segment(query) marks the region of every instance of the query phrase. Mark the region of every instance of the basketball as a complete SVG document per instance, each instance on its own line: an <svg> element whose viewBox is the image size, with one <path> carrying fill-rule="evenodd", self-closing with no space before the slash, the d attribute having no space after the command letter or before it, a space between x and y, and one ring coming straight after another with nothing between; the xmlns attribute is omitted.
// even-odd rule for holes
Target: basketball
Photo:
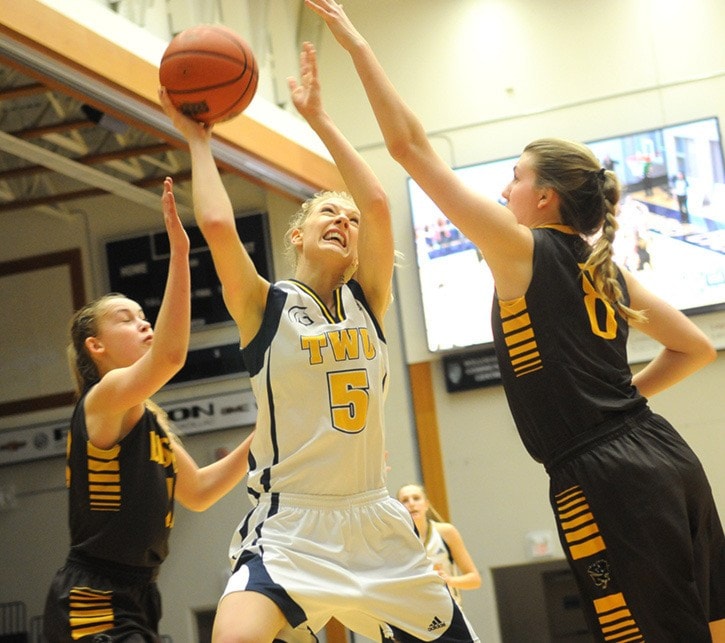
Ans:
<svg viewBox="0 0 725 643"><path fill-rule="evenodd" d="M180 32L171 41L163 54L159 69L160 84L165 87L172 104L183 113L197 121L209 124L228 120L240 114L251 102L256 92L258 81L258 66L251 47L244 39L231 29L218 25L197 25Z"/></svg>

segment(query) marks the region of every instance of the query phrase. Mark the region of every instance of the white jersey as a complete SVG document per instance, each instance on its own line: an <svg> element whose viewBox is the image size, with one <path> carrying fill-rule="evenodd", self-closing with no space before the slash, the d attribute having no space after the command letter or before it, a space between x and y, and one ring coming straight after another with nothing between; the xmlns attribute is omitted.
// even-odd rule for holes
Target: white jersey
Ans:
<svg viewBox="0 0 725 643"><path fill-rule="evenodd" d="M262 493L331 494L345 496L383 488L385 484L383 409L387 389L388 353L379 325L370 312L359 284L353 281L337 289L335 310L332 314L311 289L298 281L288 279L271 286L261 328L257 335L243 351L244 362L249 371L258 409L256 434L251 445L248 483L249 493L258 498Z"/></svg>
<svg viewBox="0 0 725 643"><path fill-rule="evenodd" d="M287 641L317 641L316 635L333 616L349 629L377 641L383 635L390 639L470 643L478 639L427 558L406 508L390 497L385 486L383 407L387 387L388 353L379 325L371 314L359 284L353 281L335 290L335 309L332 314L306 285L290 280L271 285L260 331L243 352L258 406L257 427L251 446L248 488L254 504L233 535L229 550L233 571L223 595L248 590L265 595L277 604L288 624L276 639Z"/></svg>
<svg viewBox="0 0 725 643"><path fill-rule="evenodd" d="M452 558L451 553L440 532L438 531L436 522L430 520L425 545L427 556L433 564L435 569L444 571L449 576L457 576L459 573ZM449 587L450 592L456 601L461 605L461 594L458 588Z"/></svg>

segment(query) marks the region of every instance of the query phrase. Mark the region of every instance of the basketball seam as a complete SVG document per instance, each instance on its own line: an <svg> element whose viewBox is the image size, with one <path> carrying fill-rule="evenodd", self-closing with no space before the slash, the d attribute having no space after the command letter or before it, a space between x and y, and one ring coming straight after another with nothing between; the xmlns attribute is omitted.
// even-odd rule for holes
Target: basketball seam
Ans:
<svg viewBox="0 0 725 643"><path fill-rule="evenodd" d="M203 54L209 57L229 61L238 64L242 64L242 60L240 58L217 52L199 49L201 50L188 50L173 52L165 56L163 60L167 61L177 57L194 55L199 54ZM242 52L244 56L244 59L243 63L246 69L248 65L248 59L246 53Z"/></svg>
<svg viewBox="0 0 725 643"><path fill-rule="evenodd" d="M189 94L198 93L211 90L223 88L242 80L246 73L246 69L245 72L240 75L218 84L210 85L196 87L192 89L175 89L167 87L166 89L169 94ZM243 93L248 89L251 83L249 81ZM254 76L254 74L250 74L250 81Z"/></svg>

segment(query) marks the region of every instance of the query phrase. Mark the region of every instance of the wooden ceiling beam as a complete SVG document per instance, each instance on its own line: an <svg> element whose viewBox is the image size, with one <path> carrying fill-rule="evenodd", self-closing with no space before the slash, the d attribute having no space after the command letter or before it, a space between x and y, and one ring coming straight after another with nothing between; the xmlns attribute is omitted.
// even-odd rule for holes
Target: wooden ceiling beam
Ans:
<svg viewBox="0 0 725 643"><path fill-rule="evenodd" d="M76 162L86 165L94 165L116 160L120 160L144 156L150 156L162 153L174 149L169 143L159 143L150 145L133 148L125 148L110 152L101 153L77 158ZM45 172L50 172L51 170L42 165L34 164L8 170L0 171L0 181L26 177Z"/></svg>
<svg viewBox="0 0 725 643"><path fill-rule="evenodd" d="M79 73L82 77L126 98L123 105L104 104L104 91L80 98L114 117L169 141L174 146L185 149L185 143L169 124L158 103L158 64L152 64L56 11L38 0L24 0L20 2L3 2L0 14L0 35ZM275 190L292 191L304 185L307 193L323 189L341 189L344 183L334 163L244 113L215 127L215 138L221 144L214 150L228 170L262 183ZM66 83L58 82L58 90L71 92ZM138 106L137 111L126 106L131 102ZM53 80L46 78L50 87Z"/></svg>
<svg viewBox="0 0 725 643"><path fill-rule="evenodd" d="M71 201L103 196L107 195L107 191L100 188L88 188L86 189L63 192L25 199L16 199L11 202L0 205L0 214L12 211L28 209L41 206L50 205L57 205ZM157 187L161 186L163 178L159 176L155 177L150 177L137 181L130 183L138 188ZM174 173L174 182L181 183L191 180L191 171L184 171L182 172Z"/></svg>
<svg viewBox="0 0 725 643"><path fill-rule="evenodd" d="M26 140L43 137L49 134L58 133L63 133L87 128L96 126L96 124L86 119L80 119L78 120L61 122L50 125L41 126L10 132L11 135Z"/></svg>
<svg viewBox="0 0 725 643"><path fill-rule="evenodd" d="M29 85L7 88L0 90L0 101L12 100L42 94L51 91L44 84L38 83L29 84Z"/></svg>

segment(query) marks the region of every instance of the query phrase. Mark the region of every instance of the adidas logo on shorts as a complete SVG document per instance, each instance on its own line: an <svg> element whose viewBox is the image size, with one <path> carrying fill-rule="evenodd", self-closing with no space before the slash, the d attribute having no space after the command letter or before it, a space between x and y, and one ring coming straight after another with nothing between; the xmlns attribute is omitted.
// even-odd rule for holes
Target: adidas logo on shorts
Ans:
<svg viewBox="0 0 725 643"><path fill-rule="evenodd" d="M428 631L431 632L446 627L446 623L445 622L441 620L436 616L432 621L428 628Z"/></svg>

